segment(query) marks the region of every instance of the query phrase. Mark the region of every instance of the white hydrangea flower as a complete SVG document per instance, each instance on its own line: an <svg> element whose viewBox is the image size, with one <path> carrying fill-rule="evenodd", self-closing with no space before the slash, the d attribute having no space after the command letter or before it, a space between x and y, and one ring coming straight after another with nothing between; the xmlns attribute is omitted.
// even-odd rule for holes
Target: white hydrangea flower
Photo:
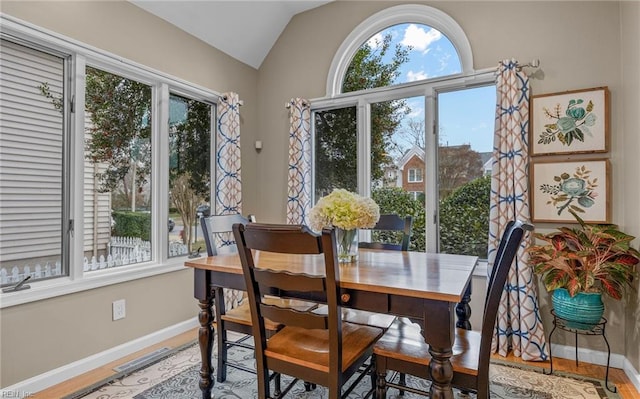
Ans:
<svg viewBox="0 0 640 399"><path fill-rule="evenodd" d="M380 215L379 211L379 207L371 198L367 198L343 189L336 189L330 194L321 198L311 210L309 216L310 226L313 230L318 231L325 227L336 227L346 230L350 230L358 228L373 228L379 219Z"/></svg>

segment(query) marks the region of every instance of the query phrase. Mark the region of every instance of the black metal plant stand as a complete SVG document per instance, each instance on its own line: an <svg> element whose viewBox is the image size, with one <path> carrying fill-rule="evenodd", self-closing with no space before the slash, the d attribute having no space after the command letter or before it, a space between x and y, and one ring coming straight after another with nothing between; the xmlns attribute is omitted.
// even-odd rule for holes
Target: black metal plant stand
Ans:
<svg viewBox="0 0 640 399"><path fill-rule="evenodd" d="M578 365L578 334L588 336L598 335L602 336L607 347L607 360L605 380L605 385L608 390L615 393L617 389L614 384L611 389L608 380L609 372L610 354L610 346L605 334L605 327L607 322L606 318L602 317L599 323L595 325L589 325L578 322L566 320L556 315L555 310L550 310L554 318L553 321L554 326L549 335L549 343L551 342L551 338L557 328L565 331L574 333L575 337L575 358L576 368ZM553 374L553 357L551 353L551 345L549 345L550 370L549 373L542 371L546 374Z"/></svg>

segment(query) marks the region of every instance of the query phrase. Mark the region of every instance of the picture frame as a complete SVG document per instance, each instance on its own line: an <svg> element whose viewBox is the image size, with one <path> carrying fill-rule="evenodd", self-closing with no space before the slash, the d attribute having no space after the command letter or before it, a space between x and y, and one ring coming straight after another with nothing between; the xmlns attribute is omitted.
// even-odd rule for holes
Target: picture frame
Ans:
<svg viewBox="0 0 640 399"><path fill-rule="evenodd" d="M530 177L532 222L576 222L576 218L568 211L573 209L580 218L589 223L610 223L610 172L611 168L609 159L584 159L586 160L541 161L532 163Z"/></svg>
<svg viewBox="0 0 640 399"><path fill-rule="evenodd" d="M530 132L531 156L544 155L591 153L609 152L609 139L610 103L608 86L592 88L532 96L530 107Z"/></svg>

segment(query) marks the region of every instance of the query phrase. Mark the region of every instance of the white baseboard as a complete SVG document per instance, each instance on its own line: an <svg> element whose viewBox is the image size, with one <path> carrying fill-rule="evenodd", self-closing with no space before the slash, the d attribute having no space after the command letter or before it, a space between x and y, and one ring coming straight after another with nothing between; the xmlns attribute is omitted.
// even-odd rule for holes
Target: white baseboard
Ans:
<svg viewBox="0 0 640 399"><path fill-rule="evenodd" d="M635 387L638 392L640 392L640 374L627 359L625 357L624 367L623 369L630 380Z"/></svg>
<svg viewBox="0 0 640 399"><path fill-rule="evenodd" d="M638 392L640 392L640 374L627 358L620 354L616 354L612 353L610 360L610 367L622 369L628 377ZM607 353L602 351L598 351L582 348L578 348L578 357L580 361L586 362L599 365L606 366L607 358ZM552 344L552 353L554 358L575 359L575 346Z"/></svg>
<svg viewBox="0 0 640 399"><path fill-rule="evenodd" d="M8 393L21 396L10 396L13 397L25 398L35 393L72 378L119 359L150 346L156 344L199 326L197 318L193 318L145 336L117 346L104 351L25 380L11 386L0 389L0 397L6 397L2 395Z"/></svg>
<svg viewBox="0 0 640 399"><path fill-rule="evenodd" d="M586 348L578 348L578 357L579 361L605 366L607 365L607 353L603 351L598 351ZM551 344L552 354L554 358L575 359L575 347L570 345ZM610 362L610 367L623 369L624 365L627 360L623 355L619 354L611 353Z"/></svg>

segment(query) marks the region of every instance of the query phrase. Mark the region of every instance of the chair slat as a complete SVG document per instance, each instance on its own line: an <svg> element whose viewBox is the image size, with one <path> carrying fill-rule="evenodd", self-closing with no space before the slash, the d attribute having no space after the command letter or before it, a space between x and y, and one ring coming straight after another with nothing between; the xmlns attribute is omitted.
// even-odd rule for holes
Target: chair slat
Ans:
<svg viewBox="0 0 640 399"><path fill-rule="evenodd" d="M262 285L273 287L280 290L304 292L324 292L326 289L326 278L323 276L315 276L307 274L296 274L286 271L276 271L264 269L254 269L254 275L257 282Z"/></svg>
<svg viewBox="0 0 640 399"><path fill-rule="evenodd" d="M269 305L264 303L260 305L263 317L272 321L286 325L312 329L328 329L328 317L321 315L305 311L301 311L291 308L282 308L276 305Z"/></svg>

